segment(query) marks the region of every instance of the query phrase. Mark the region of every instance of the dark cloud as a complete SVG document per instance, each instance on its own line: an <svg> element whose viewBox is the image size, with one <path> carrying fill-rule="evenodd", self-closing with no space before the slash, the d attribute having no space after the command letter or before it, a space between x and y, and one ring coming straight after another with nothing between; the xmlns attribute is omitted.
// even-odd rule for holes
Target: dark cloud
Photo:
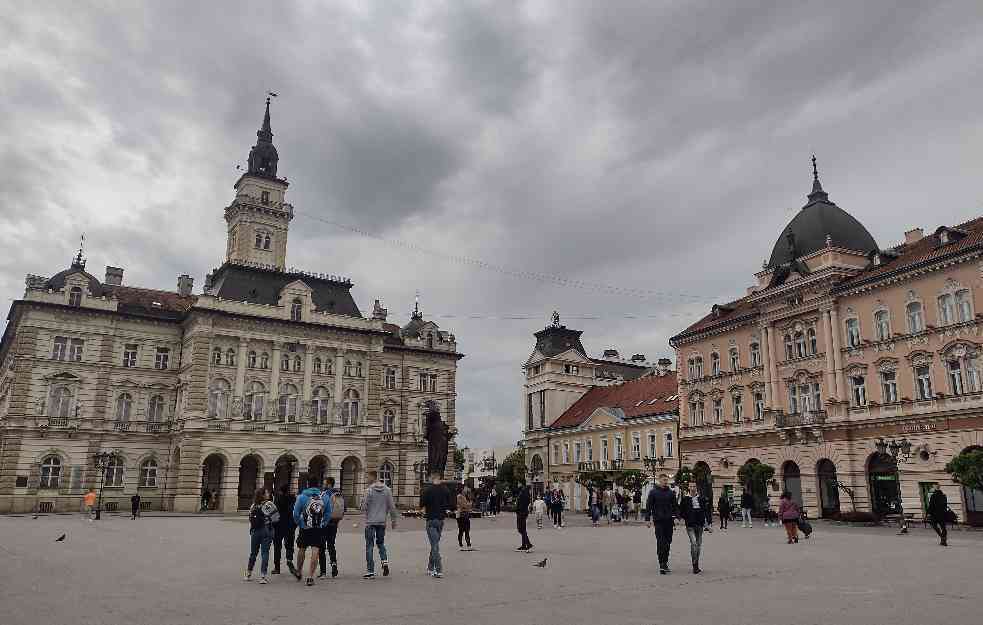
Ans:
<svg viewBox="0 0 983 625"><path fill-rule="evenodd" d="M809 155L817 152L825 187L839 204L863 221L883 246L896 243L908 227L956 223L983 212L979 187L983 13L978 3L586 3L343 3L300 5L225 2L21 7L0 22L0 172L0 294L9 301L22 293L24 273L53 273L67 264L85 230L93 274L105 264L123 265L128 283L172 289L179 273L204 274L219 263L224 249L223 208L260 123L266 90L282 94L273 105L273 129L295 208L289 264L351 276L361 308L381 297L396 321L405 321L418 290L424 310L460 340L459 412L464 443L505 444L521 436L521 365L533 346L532 334L558 309L594 353L609 347L654 358L671 354L666 339L703 313L707 302L739 297L811 187ZM501 267L662 293L647 298L506 275L450 259L446 255L482 258ZM440 253L428 254L352 233L317 219L354 226Z"/></svg>

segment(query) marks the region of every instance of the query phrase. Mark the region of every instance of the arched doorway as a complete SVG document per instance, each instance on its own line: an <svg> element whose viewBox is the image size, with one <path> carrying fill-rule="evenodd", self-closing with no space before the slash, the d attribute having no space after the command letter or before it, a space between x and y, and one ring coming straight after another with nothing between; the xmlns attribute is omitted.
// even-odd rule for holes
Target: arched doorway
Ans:
<svg viewBox="0 0 983 625"><path fill-rule="evenodd" d="M298 459L292 455L284 455L278 458L274 466L273 482L272 486L275 491L279 493L280 488L285 485L292 491L300 490L299 486L295 489L294 479L296 470L298 466Z"/></svg>
<svg viewBox="0 0 983 625"><path fill-rule="evenodd" d="M693 470L693 474L699 495L707 500L712 507L714 505L713 492L713 481L711 469L708 463L701 461L695 464Z"/></svg>
<svg viewBox="0 0 983 625"><path fill-rule="evenodd" d="M875 452L868 460L867 472L870 491L871 508L874 513L883 515L887 514L898 513L901 508L899 483L894 460L890 455Z"/></svg>
<svg viewBox="0 0 983 625"><path fill-rule="evenodd" d="M532 486L532 497L535 498L544 493L544 482L545 476L543 475L544 469L544 465L541 457L537 454L532 456L530 463L530 470L533 472L531 488Z"/></svg>
<svg viewBox="0 0 983 625"><path fill-rule="evenodd" d="M835 466L831 460L823 458L817 463L816 470L818 482L818 487L820 503L820 513L823 518L828 518L838 516L840 509L837 476Z"/></svg>
<svg viewBox="0 0 983 625"><path fill-rule="evenodd" d="M238 510L248 510L252 502L255 492L259 486L259 479L262 466L261 459L255 455L247 455L240 461L238 489Z"/></svg>
<svg viewBox="0 0 983 625"><path fill-rule="evenodd" d="M318 455L313 457L310 461L308 467L308 477L313 476L318 478L319 482L323 483L325 477L327 477L330 465L328 458L322 455Z"/></svg>
<svg viewBox="0 0 983 625"><path fill-rule="evenodd" d="M962 486L960 487L963 499L966 523L973 526L983 526L983 490L969 488ZM979 451L983 451L983 447L977 446L970 446L960 452L962 454Z"/></svg>
<svg viewBox="0 0 983 625"><path fill-rule="evenodd" d="M801 509L803 505L803 501L801 483L801 473L797 464L790 460L782 464L783 491L791 494L791 498Z"/></svg>
<svg viewBox="0 0 983 625"><path fill-rule="evenodd" d="M752 480L751 482L742 486L750 490L754 503L754 510L759 513L765 506L768 499L768 486L767 482L758 480L756 481ZM760 464L759 460L755 458L751 458L745 462L742 468ZM740 476L741 471L737 472Z"/></svg>
<svg viewBox="0 0 983 625"><path fill-rule="evenodd" d="M200 494L202 510L221 510L221 499L223 494L223 487L225 468L225 460L218 454L210 454L205 459L202 466L202 481Z"/></svg>
<svg viewBox="0 0 983 625"><path fill-rule="evenodd" d="M344 459L341 465L341 490L348 508L358 508L358 493L357 482L359 478L360 468L360 464L357 458L351 456Z"/></svg>

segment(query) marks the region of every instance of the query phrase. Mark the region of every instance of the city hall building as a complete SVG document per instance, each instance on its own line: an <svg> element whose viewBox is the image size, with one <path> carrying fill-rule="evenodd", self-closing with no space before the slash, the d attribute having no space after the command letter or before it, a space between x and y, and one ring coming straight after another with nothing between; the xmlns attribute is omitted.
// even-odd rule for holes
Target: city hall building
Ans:
<svg viewBox="0 0 983 625"><path fill-rule="evenodd" d="M433 399L454 432L457 361L461 358L454 336L424 318L417 307L403 328L387 322L387 312L377 300L370 316L363 316L351 292L352 282L338 276L286 269L288 230L295 211L285 198L288 182L277 175L278 153L273 146L268 100L265 116L231 203L224 210L227 234L225 262L207 275L202 292L194 295L192 277L179 276L176 291L151 290L125 284L123 268L107 267L102 281L88 271L81 250L68 267L51 276L27 275L24 297L13 302L0 348L0 512L75 511L87 489L104 487L105 508L127 507L132 494L140 494L145 508L193 511L203 508L228 512L247 508L256 488L289 484L293 490L308 475L335 476L351 505L357 505L367 470L376 470L392 487L400 505L415 505L426 457L422 423L422 402ZM102 468L95 467L95 456L114 451Z"/></svg>
<svg viewBox="0 0 983 625"><path fill-rule="evenodd" d="M983 359L980 352L983 315L975 303L983 291L983 217L954 226L942 226L927 235L919 228L908 231L900 245L881 248L863 225L829 199L814 169L814 183L806 204L785 228L745 297L714 307L708 314L671 339L679 367L682 463L700 469L704 490L739 490L737 473L745 463L763 462L776 468L775 478L758 497L760 505L767 494L775 505L781 490L788 490L814 516L831 516L851 510L851 494L857 510L890 513L900 510L922 517L926 494L936 484L941 485L953 510L970 523L983 523L983 492L961 488L943 469L956 454L983 446ZM892 455L906 440L911 448Z"/></svg>

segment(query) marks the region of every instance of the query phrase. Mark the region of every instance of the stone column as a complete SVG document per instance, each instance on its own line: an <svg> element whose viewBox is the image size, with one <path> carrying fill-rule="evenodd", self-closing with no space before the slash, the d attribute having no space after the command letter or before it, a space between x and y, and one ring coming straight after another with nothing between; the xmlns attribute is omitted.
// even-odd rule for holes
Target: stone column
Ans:
<svg viewBox="0 0 983 625"><path fill-rule="evenodd" d="M248 354L247 350L248 346L246 339L240 337L239 344L238 354L236 363L237 367L235 382L235 387L233 393L234 397L242 398L244 391L245 374L247 362Z"/></svg>
<svg viewBox="0 0 983 625"><path fill-rule="evenodd" d="M833 327L830 317L831 311L827 310L822 310L823 329L825 336L825 340L826 362L824 371L828 397L838 397L837 390L833 341Z"/></svg>
<svg viewBox="0 0 983 625"><path fill-rule="evenodd" d="M335 375L334 392L334 402L336 406L340 407L343 400L343 377L345 354L343 350L337 350L335 357L334 371ZM340 424L341 416L340 412L336 411L335 418L335 422ZM340 464L339 469L340 472Z"/></svg>
<svg viewBox="0 0 983 625"><path fill-rule="evenodd" d="M313 345L308 344L304 346L305 352L305 358L303 382L303 400L306 407L311 400L312 388L312 380L313 366L314 350Z"/></svg>
<svg viewBox="0 0 983 625"><path fill-rule="evenodd" d="M770 360L769 367L770 371L769 376L771 380L770 384L772 391L772 409L778 409L781 403L780 386L780 382L777 368L778 354L775 343L775 328L769 324L768 329L768 340Z"/></svg>
<svg viewBox="0 0 983 625"><path fill-rule="evenodd" d="M763 326L761 329L762 338L760 342L761 346L763 375L765 386L765 405L769 408L773 408L773 396L771 384L771 363L770 334L768 326Z"/></svg>
<svg viewBox="0 0 983 625"><path fill-rule="evenodd" d="M270 415L267 415L267 420L275 420L279 417L277 413L278 407L279 386L280 368L280 360L282 345L279 341L273 343L272 352L272 361L271 386L269 394L271 408Z"/></svg>
<svg viewBox="0 0 983 625"><path fill-rule="evenodd" d="M841 339L839 318L837 309L834 306L830 311L831 335L832 338L834 371L835 391L830 394L838 399L844 399L840 396L840 392L846 389L845 382L843 378L843 366L841 350Z"/></svg>

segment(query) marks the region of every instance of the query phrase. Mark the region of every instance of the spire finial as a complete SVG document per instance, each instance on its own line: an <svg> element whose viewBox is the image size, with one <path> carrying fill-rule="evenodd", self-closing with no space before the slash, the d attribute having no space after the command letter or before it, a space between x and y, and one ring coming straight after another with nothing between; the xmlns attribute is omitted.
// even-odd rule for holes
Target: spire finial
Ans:
<svg viewBox="0 0 983 625"><path fill-rule="evenodd" d="M85 260L83 256L84 248L84 232L82 232L80 240L80 244L78 252L72 263L72 267L75 268L84 269L85 265Z"/></svg>
<svg viewBox="0 0 983 625"><path fill-rule="evenodd" d="M811 158L813 171L813 185L811 193L808 195L809 203L805 206L807 206L817 201L828 201L828 196L821 186L818 174L817 160L814 153Z"/></svg>
<svg viewBox="0 0 983 625"><path fill-rule="evenodd" d="M813 154L811 158L813 168L814 182L818 182L819 178L818 179L817 160L815 154Z"/></svg>
<svg viewBox="0 0 983 625"><path fill-rule="evenodd" d="M419 298L420 292L417 290L415 294L415 299L414 310L411 316L415 318L420 318L421 314L419 308Z"/></svg>
<svg viewBox="0 0 983 625"><path fill-rule="evenodd" d="M555 328L559 328L560 326L560 316L558 312L559 311L554 311L552 315L552 325L551 327Z"/></svg>

